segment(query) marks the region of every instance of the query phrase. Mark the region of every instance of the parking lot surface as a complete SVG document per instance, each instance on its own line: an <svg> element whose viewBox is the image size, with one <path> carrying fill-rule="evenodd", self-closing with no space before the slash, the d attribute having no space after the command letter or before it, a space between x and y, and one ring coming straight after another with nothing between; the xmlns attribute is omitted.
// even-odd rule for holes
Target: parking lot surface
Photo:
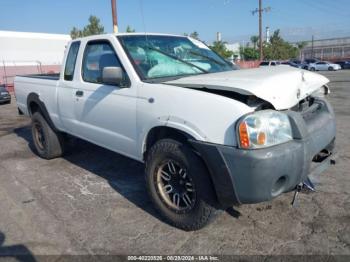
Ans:
<svg viewBox="0 0 350 262"><path fill-rule="evenodd" d="M29 119L18 115L14 98L11 105L0 105L0 252L29 253L37 255L86 254L213 254L219 255L238 254L244 255L273 254L350 254L350 70L322 73L331 79L331 92L329 99L334 107L337 119L337 145L338 157L337 164L322 174L316 193L300 194L298 207L294 208L290 205L293 193L284 194L271 202L237 207L225 212L206 228L195 232L185 232L172 227L160 220L149 200L145 187L142 164L92 144L76 139L70 141L67 154L62 158L47 161L37 157L33 151Z"/></svg>

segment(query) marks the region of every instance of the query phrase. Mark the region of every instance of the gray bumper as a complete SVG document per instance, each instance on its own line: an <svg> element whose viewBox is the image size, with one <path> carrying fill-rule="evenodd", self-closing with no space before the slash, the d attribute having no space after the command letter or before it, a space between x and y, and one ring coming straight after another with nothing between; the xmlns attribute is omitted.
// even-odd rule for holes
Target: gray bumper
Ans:
<svg viewBox="0 0 350 262"><path fill-rule="evenodd" d="M329 104L323 99L319 99L316 107L302 114L298 112L291 111L287 112L290 118L292 125L294 139L287 143L263 149L253 150L245 150L235 147L226 146L200 142L196 141L191 141L192 145L203 158L207 165L210 172L220 206L225 208L236 204L255 203L267 201L283 193L294 189L297 185L305 180L310 173L314 174L324 171L331 157L327 157L316 163L311 161L322 151L332 152L336 135L335 120L333 111ZM310 167L313 162L313 168Z"/></svg>
<svg viewBox="0 0 350 262"><path fill-rule="evenodd" d="M11 96L0 96L0 103L8 102L11 101Z"/></svg>

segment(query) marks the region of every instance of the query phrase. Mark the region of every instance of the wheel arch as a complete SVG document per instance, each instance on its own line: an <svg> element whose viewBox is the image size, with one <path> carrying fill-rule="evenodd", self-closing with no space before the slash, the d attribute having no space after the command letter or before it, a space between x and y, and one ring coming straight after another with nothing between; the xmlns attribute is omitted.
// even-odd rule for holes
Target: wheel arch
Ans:
<svg viewBox="0 0 350 262"><path fill-rule="evenodd" d="M190 139L196 140L194 136L184 131L173 127L163 125L159 126L155 126L150 129L146 135L143 144L142 150L143 156L144 161L146 158L147 153L152 146L158 141L161 139L170 138L184 143L189 144L188 141Z"/></svg>
<svg viewBox="0 0 350 262"><path fill-rule="evenodd" d="M53 130L55 131L59 131L55 126L50 117L45 105L40 99L38 94L36 93L30 93L27 98L27 105L29 116L31 116L36 112L40 112Z"/></svg>

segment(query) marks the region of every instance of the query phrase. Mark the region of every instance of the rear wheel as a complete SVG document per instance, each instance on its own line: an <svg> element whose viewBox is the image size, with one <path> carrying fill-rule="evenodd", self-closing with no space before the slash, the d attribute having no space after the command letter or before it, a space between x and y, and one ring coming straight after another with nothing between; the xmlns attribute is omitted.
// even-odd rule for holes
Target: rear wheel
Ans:
<svg viewBox="0 0 350 262"><path fill-rule="evenodd" d="M59 157L63 154L64 148L64 140L61 133L54 131L47 122L40 112L35 112L32 116L32 136L36 151L39 156L45 159L50 159L54 158Z"/></svg>
<svg viewBox="0 0 350 262"><path fill-rule="evenodd" d="M212 220L217 212L215 208L208 203L214 198L213 187L208 173L201 159L187 146L177 141L170 139L164 139L159 141L151 148L146 161L146 180L149 193L154 204L164 218L171 224L179 228L186 230L196 230L202 228Z"/></svg>

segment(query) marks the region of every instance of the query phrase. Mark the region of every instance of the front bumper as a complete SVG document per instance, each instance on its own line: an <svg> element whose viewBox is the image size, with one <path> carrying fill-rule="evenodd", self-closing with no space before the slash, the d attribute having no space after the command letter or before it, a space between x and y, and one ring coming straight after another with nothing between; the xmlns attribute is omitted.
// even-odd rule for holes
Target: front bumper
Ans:
<svg viewBox="0 0 350 262"><path fill-rule="evenodd" d="M306 180L308 175L322 172L330 161L332 157L332 152L334 147L336 131L334 114L332 108L326 100L322 99L317 99L315 106L306 112L301 113L292 111L287 112L291 121L294 139L289 142L263 149L249 150L245 150L235 147L219 145L196 141L191 141L194 148L202 157L206 163L210 172L220 206L224 208L237 204L256 203L270 200L275 197L283 193L294 189L300 183ZM318 163L312 162L315 160L320 152L327 152L329 156L322 159Z"/></svg>

